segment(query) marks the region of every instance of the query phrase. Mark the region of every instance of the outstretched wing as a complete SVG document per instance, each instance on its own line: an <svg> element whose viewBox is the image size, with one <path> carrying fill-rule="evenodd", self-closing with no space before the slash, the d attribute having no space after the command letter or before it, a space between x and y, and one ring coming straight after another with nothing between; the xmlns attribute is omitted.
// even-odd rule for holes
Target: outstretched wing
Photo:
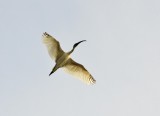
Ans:
<svg viewBox="0 0 160 116"><path fill-rule="evenodd" d="M76 62L70 58L67 62L65 66L63 67L65 71L81 80L82 81L87 84L92 84L96 83L96 81L92 76L84 67L84 66Z"/></svg>
<svg viewBox="0 0 160 116"><path fill-rule="evenodd" d="M47 32L43 33L42 40L43 42L46 46L49 54L52 59L56 61L64 52L61 48L59 42L53 37L47 33L45 33Z"/></svg>

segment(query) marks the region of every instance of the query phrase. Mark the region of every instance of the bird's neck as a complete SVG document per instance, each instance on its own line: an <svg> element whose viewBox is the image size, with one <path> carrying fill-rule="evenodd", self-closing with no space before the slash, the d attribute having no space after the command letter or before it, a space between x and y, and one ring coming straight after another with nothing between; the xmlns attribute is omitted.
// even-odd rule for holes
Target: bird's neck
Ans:
<svg viewBox="0 0 160 116"><path fill-rule="evenodd" d="M71 51L68 52L69 55L74 51L75 47L73 47Z"/></svg>

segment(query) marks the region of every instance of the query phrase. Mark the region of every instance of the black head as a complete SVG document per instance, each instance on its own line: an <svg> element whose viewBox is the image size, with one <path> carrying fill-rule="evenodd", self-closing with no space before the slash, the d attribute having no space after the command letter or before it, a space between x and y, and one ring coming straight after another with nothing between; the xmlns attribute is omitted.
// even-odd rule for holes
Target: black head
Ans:
<svg viewBox="0 0 160 116"><path fill-rule="evenodd" d="M80 43L85 41L87 40L84 40L80 41L74 44L73 48L77 47Z"/></svg>

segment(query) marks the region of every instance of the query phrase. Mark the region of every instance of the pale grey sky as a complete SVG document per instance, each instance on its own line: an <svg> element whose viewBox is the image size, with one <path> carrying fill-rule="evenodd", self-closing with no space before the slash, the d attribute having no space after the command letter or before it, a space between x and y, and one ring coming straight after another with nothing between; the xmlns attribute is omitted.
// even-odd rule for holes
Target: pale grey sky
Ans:
<svg viewBox="0 0 160 116"><path fill-rule="evenodd" d="M160 28L160 0L24 0L0 0L0 31L1 35L0 50L1 55L0 59L0 116L86 116L160 116ZM72 55L74 60L84 65L98 82L92 86L87 86L80 81L74 78L60 69L50 77L48 75L55 63L50 58L45 47L42 43L41 36L45 31L52 35L59 40L64 51L68 51L72 48L73 44L81 40L87 40L87 42L80 44Z"/></svg>

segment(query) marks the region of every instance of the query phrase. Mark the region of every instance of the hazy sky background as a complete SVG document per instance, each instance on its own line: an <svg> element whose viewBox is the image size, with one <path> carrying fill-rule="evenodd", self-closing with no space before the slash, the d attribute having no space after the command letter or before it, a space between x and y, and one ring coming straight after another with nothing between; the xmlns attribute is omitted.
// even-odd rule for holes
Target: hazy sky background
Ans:
<svg viewBox="0 0 160 116"><path fill-rule="evenodd" d="M0 116L160 116L160 0L24 0L0 0L0 7L0 57ZM97 81L96 85L88 86L60 69L50 77L48 75L55 64L49 56L45 47L42 43L42 33L46 31L59 40L64 51L68 51L72 49L73 44L81 40L87 40L87 42L80 44L72 55L74 60L84 65Z"/></svg>

